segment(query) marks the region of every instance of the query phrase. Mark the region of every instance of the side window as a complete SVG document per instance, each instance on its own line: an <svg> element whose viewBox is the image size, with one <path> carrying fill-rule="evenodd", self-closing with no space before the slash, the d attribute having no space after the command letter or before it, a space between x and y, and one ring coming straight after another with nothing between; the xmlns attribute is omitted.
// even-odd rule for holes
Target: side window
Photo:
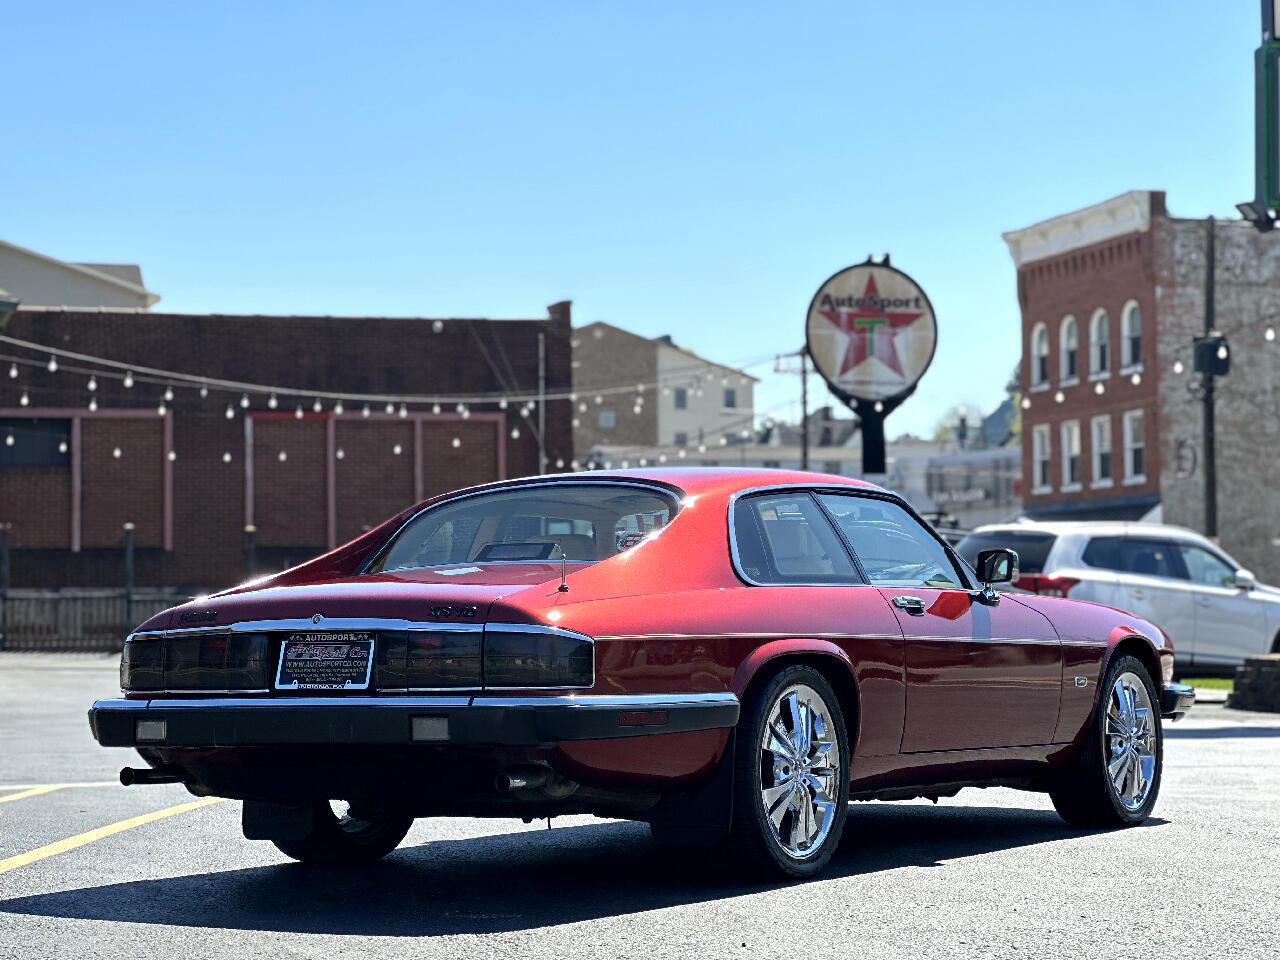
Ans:
<svg viewBox="0 0 1280 960"><path fill-rule="evenodd" d="M1124 569L1121 564L1121 537L1094 537L1089 542L1082 555L1082 559L1085 564L1093 567L1114 570L1120 570Z"/></svg>
<svg viewBox="0 0 1280 960"><path fill-rule="evenodd" d="M734 539L740 569L750 580L760 583L857 583L861 582L844 546L825 515L807 492L797 491L783 494L763 495L740 499L734 506Z"/></svg>
<svg viewBox="0 0 1280 960"><path fill-rule="evenodd" d="M871 584L887 586L916 586L940 588L959 588L962 581L947 551L919 522L900 506L890 501L836 494L820 494L819 499L835 519L837 525L851 545Z"/></svg>
<svg viewBox="0 0 1280 960"><path fill-rule="evenodd" d="M1176 545L1166 541L1124 538L1120 542L1120 565L1117 569L1139 575L1179 579L1184 579L1175 557Z"/></svg>
<svg viewBox="0 0 1280 960"><path fill-rule="evenodd" d="M1191 580L1196 583L1221 587L1233 587L1235 582L1235 569L1219 557L1197 546L1184 544L1178 547L1181 553Z"/></svg>

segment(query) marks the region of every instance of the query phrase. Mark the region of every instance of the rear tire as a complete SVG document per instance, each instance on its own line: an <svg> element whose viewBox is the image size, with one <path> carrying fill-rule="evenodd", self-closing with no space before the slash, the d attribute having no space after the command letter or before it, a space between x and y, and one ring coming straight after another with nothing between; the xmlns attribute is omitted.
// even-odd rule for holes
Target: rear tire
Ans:
<svg viewBox="0 0 1280 960"><path fill-rule="evenodd" d="M395 850L412 826L413 817L397 816L361 819L351 816L350 809L340 817L327 801L317 801L314 806L311 829L290 840L272 840L275 846L288 857L310 865L358 866L373 863Z"/></svg>
<svg viewBox="0 0 1280 960"><path fill-rule="evenodd" d="M1111 828L1137 825L1149 817L1158 797L1162 769L1163 741L1158 692L1147 668L1133 656L1116 657L1107 671L1084 743L1071 769L1065 773L1050 795L1056 811L1071 825L1088 828Z"/></svg>
<svg viewBox="0 0 1280 960"><path fill-rule="evenodd" d="M785 667L769 679L747 706L739 724L735 762L733 831L728 841L749 870L768 875L801 878L814 876L826 866L837 849L846 819L849 794L849 747L844 716L834 690L820 672L803 664Z"/></svg>

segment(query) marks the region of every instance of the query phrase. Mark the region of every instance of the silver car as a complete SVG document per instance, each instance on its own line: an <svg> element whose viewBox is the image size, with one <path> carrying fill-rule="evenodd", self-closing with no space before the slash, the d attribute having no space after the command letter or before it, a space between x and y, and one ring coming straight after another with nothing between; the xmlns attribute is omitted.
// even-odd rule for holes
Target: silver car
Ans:
<svg viewBox="0 0 1280 960"><path fill-rule="evenodd" d="M1023 521L980 527L960 542L956 550L972 563L980 550L1007 546L1020 554L1021 574L1016 586L1036 593L1061 595L1115 606L1157 623L1171 638L1180 668L1231 668L1248 656L1280 651L1280 589L1257 584L1255 577L1210 540L1182 527L1145 523Z"/></svg>

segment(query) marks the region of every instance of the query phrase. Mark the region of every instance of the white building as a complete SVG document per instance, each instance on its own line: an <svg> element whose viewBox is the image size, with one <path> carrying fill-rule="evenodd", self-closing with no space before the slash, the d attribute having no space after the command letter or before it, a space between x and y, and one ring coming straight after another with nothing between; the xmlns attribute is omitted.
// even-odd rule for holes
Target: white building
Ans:
<svg viewBox="0 0 1280 960"><path fill-rule="evenodd" d="M80 263L64 261L0 240L0 288L24 306L65 307L74 309L111 308L148 309L161 298L145 288L139 266L130 264L110 264Z"/></svg>

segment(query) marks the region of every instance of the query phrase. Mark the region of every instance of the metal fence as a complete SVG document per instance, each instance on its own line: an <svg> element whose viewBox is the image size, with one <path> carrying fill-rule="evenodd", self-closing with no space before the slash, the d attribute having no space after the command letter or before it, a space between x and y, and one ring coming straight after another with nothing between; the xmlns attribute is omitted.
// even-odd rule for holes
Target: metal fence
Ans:
<svg viewBox="0 0 1280 960"><path fill-rule="evenodd" d="M119 590L73 591L10 590L0 593L0 650L57 651L119 651L127 635L140 623L159 611L188 600L188 595L170 592L136 591L131 594Z"/></svg>

